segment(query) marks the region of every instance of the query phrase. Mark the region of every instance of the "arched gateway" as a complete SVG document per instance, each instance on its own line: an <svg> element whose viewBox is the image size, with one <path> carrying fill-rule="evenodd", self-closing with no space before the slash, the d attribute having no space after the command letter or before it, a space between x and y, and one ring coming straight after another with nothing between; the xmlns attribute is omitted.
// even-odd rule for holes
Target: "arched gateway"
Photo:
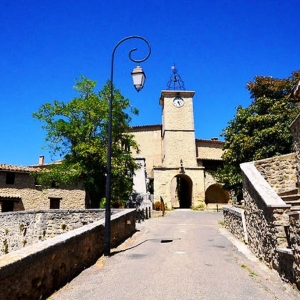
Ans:
<svg viewBox="0 0 300 300"><path fill-rule="evenodd" d="M190 177L184 174L179 174L174 177L173 177L171 185L171 203L173 208L190 208L192 205L192 193L193 183Z"/></svg>
<svg viewBox="0 0 300 300"><path fill-rule="evenodd" d="M230 197L228 191L224 190L220 184L213 184L209 186L205 192L205 203L208 204L224 204L228 203Z"/></svg>

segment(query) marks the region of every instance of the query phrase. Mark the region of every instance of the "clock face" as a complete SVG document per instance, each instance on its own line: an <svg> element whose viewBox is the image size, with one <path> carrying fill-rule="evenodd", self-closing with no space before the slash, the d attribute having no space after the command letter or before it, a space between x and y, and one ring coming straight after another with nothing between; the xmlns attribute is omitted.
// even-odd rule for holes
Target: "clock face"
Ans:
<svg viewBox="0 0 300 300"><path fill-rule="evenodd" d="M184 100L180 97L176 97L175 99L174 97L173 104L175 107L182 107L184 104Z"/></svg>

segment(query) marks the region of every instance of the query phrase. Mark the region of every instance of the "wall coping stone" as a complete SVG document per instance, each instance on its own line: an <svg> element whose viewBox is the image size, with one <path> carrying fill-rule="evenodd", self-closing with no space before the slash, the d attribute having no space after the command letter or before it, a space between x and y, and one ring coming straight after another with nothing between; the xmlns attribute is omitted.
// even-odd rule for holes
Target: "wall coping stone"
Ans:
<svg viewBox="0 0 300 300"><path fill-rule="evenodd" d="M280 253L293 256L294 254L292 249L288 248L276 248L275 251Z"/></svg>
<svg viewBox="0 0 300 300"><path fill-rule="evenodd" d="M8 275L18 271L19 270L14 270L17 262L21 260L26 257L34 257L36 253L45 251L49 250L52 246L63 243L66 243L66 241L80 235L85 232L87 232L95 228L105 224L105 219L101 219L101 220L91 223L67 232L40 242L35 243L26 247L9 253L0 257L0 280ZM114 213L111 217L111 221L125 215L130 212L136 209L122 209L122 211Z"/></svg>
<svg viewBox="0 0 300 300"><path fill-rule="evenodd" d="M223 206L223 210L229 211L236 215L241 216L244 210L243 209L232 206Z"/></svg>
<svg viewBox="0 0 300 300"><path fill-rule="evenodd" d="M272 188L270 185L256 168L255 166L255 162L249 162L245 163L239 164L243 172L261 197L265 203L267 207L274 208L285 208L287 209L291 207L291 205L286 204L278 195Z"/></svg>

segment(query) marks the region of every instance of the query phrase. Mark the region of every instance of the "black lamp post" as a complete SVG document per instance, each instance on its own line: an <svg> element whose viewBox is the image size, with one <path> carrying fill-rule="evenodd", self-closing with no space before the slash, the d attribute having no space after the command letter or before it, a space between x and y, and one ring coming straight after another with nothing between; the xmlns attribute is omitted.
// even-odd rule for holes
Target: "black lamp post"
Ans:
<svg viewBox="0 0 300 300"><path fill-rule="evenodd" d="M107 163L106 191L105 223L104 249L104 255L106 256L110 255L110 235L111 231L110 229L111 211L110 207L111 199L111 168L112 146L112 117L113 95L113 80L114 62L114 58L115 52L118 46L125 41L133 38L142 40L147 44L148 48L148 53L146 57L142 59L138 60L132 58L132 53L138 49L134 47L129 53L129 59L134 62L138 63L138 66L133 70L131 74L133 79L134 86L138 92L143 88L146 76L139 64L144 61L148 59L151 53L151 49L150 45L147 40L142 37L138 36L128 36L117 43L112 52L111 65L110 90L109 108L108 129L108 140Z"/></svg>

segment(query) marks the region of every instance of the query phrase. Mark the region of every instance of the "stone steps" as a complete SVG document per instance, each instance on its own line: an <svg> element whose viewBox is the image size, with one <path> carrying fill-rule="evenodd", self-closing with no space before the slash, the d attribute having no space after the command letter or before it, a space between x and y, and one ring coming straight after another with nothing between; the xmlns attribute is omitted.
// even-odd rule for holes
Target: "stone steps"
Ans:
<svg viewBox="0 0 300 300"><path fill-rule="evenodd" d="M295 194L297 195L280 196L282 200L286 202L286 203L289 202L297 202L300 198L300 194Z"/></svg>
<svg viewBox="0 0 300 300"><path fill-rule="evenodd" d="M296 188L288 190L278 193L279 196L286 196L298 194L299 190L298 192L298 188Z"/></svg>
<svg viewBox="0 0 300 300"><path fill-rule="evenodd" d="M278 194L285 203L291 205L291 211L300 211L300 196L299 191L296 187L295 189L293 189L278 193Z"/></svg>

